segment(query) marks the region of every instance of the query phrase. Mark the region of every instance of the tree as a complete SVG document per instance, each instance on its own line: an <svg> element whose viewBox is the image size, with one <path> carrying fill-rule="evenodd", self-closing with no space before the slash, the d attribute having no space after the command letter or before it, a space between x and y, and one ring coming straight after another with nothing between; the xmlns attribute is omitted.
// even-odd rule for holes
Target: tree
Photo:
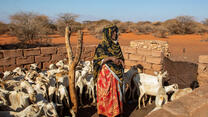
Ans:
<svg viewBox="0 0 208 117"><path fill-rule="evenodd" d="M183 34L190 34L195 33L195 30L194 30L196 26L194 19L194 17L190 16L179 16L177 17L176 18L177 22L178 20L178 26L180 27L182 35Z"/></svg>
<svg viewBox="0 0 208 117"><path fill-rule="evenodd" d="M45 38L51 33L50 22L49 18L47 16L43 15L36 14L31 12L19 12L21 13L17 13L11 16L10 17L11 23L9 28L10 30L10 34L11 34L18 37L19 40L24 43L27 42L33 43L35 39L41 39Z"/></svg>
<svg viewBox="0 0 208 117"><path fill-rule="evenodd" d="M77 32L78 30L82 29L82 27L81 23L74 21L80 16L75 14L69 13L63 13L65 14L60 14L59 17L56 22L57 28L58 31L60 35L64 35L64 30L66 26L70 26L71 27L71 31L73 32Z"/></svg>
<svg viewBox="0 0 208 117"><path fill-rule="evenodd" d="M80 59L82 52L83 38L83 34L80 30L79 33L78 41L77 48L77 49L75 57L74 58L71 46L70 41L71 29L70 31L69 26L66 26L65 31L65 42L67 51L68 59L69 71L68 75L69 85L69 91L71 100L73 104L72 109L75 114L77 113L78 105L77 97L75 87L75 69L80 60ZM69 111L71 112L71 108Z"/></svg>

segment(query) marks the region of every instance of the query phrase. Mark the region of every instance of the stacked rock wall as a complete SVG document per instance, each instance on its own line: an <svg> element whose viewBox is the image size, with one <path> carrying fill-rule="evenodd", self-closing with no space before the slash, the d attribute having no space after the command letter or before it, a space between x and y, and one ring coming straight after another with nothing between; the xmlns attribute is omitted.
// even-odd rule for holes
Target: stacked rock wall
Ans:
<svg viewBox="0 0 208 117"><path fill-rule="evenodd" d="M128 69L132 66L135 65L141 64L144 68L144 72L146 73L153 74L154 71L161 71L163 68L162 64L163 62L164 57L168 55L169 54L168 47L168 43L165 41L146 40L145 40L141 40L137 41L132 41L130 42L130 46L124 46L122 47L122 51L124 55L125 61L125 68Z"/></svg>
<svg viewBox="0 0 208 117"><path fill-rule="evenodd" d="M60 46L62 47L43 47L27 49L6 50L0 50L0 69L1 73L3 71L12 70L16 68L17 67L22 67L26 68L31 64L36 63L42 69L47 69L49 65L63 59L67 58L67 55L65 46ZM92 45L94 46L89 46L83 47L83 53L81 57L81 60L85 61L86 60L92 60L93 55L94 56L95 48L96 46ZM76 47L72 47L73 51L74 55L76 51Z"/></svg>
<svg viewBox="0 0 208 117"><path fill-rule="evenodd" d="M198 66L198 75L197 80L199 81L199 85L201 86L208 85L208 55L201 55L200 57L199 55L199 59L198 63L199 61Z"/></svg>

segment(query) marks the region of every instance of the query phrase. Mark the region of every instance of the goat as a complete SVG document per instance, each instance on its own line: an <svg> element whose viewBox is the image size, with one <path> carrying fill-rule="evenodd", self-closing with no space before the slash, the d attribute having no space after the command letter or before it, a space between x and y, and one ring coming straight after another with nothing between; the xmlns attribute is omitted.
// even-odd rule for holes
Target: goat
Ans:
<svg viewBox="0 0 208 117"><path fill-rule="evenodd" d="M192 92L194 89L199 87L199 85L197 81L193 81L190 85L191 88L178 89L173 93L171 97L171 101L175 100L179 98Z"/></svg>
<svg viewBox="0 0 208 117"><path fill-rule="evenodd" d="M90 98L88 99L93 98L93 102L91 103L95 103L96 102L95 97L95 93L93 92L95 92L94 88L95 90L94 86L95 88L94 78L93 80L93 75L89 74L91 75L89 75L84 79L84 83L87 87L86 95L88 92L89 97Z"/></svg>
<svg viewBox="0 0 208 117"><path fill-rule="evenodd" d="M31 97L35 95L30 95L26 93L22 92L13 91L9 91L9 100L11 104L10 108L14 110L21 110L30 105L30 102L34 102L36 101L32 99L36 99L33 97Z"/></svg>
<svg viewBox="0 0 208 117"><path fill-rule="evenodd" d="M58 87L58 91L57 89L58 93L58 98L60 102L61 103L62 103L64 98L66 99L66 104L68 108L70 107L69 102L69 95L67 89L63 86L65 85L60 84Z"/></svg>
<svg viewBox="0 0 208 117"><path fill-rule="evenodd" d="M137 66L132 66L127 72L123 74L123 92L124 96L123 94L124 102L126 102L126 98L125 97L127 89L126 91L127 84L129 86L130 92L128 99L129 98L130 98L132 92L131 83L132 80L135 75L139 73L138 72Z"/></svg>
<svg viewBox="0 0 208 117"><path fill-rule="evenodd" d="M174 92L171 97L171 101L175 100L179 98L192 92L192 89L190 88L186 88L182 89L179 89Z"/></svg>
<svg viewBox="0 0 208 117"><path fill-rule="evenodd" d="M84 79L86 79L88 75L91 71L92 69L89 63L85 64L83 65L85 65L80 72L78 71L76 71L76 75L77 75L79 76L75 76L75 84L76 90L79 86L80 92L79 90L80 100L81 105L83 105L82 98L83 89L86 84L84 83Z"/></svg>
<svg viewBox="0 0 208 117"><path fill-rule="evenodd" d="M176 91L178 88L178 84L171 84L173 85L164 86L165 92L168 93L174 91Z"/></svg>
<svg viewBox="0 0 208 117"><path fill-rule="evenodd" d="M23 110L19 112L15 112L11 111L10 114L11 115L17 117L39 117L41 112L41 110L37 104L33 104L31 105L30 105Z"/></svg>
<svg viewBox="0 0 208 117"><path fill-rule="evenodd" d="M138 95L139 95L138 104L139 109L141 108L140 103L140 101L144 94L150 95L153 96L161 95L163 95L159 93L165 92L165 88L163 92L162 79L167 73L168 72L164 72L163 75L160 71L160 73L156 75L158 76L154 76L143 73L137 74L136 75L133 79L134 83L136 86ZM144 101L143 99L143 103L144 105ZM139 94L140 93L140 96ZM166 99L166 96L165 97Z"/></svg>

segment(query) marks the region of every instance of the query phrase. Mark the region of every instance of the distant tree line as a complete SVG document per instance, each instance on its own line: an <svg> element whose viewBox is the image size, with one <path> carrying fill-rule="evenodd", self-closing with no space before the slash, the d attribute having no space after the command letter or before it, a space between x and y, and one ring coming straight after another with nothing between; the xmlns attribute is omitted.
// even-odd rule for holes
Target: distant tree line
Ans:
<svg viewBox="0 0 208 117"><path fill-rule="evenodd" d="M14 36L15 36L23 43L31 43L36 40L47 39L48 35L55 34L64 35L64 30L67 24L71 27L72 31L72 32L76 32L81 29L87 29L90 33L94 35L98 38L102 38L102 30L105 25L112 24L116 24L119 28L120 33L127 33L132 32L138 34L151 34L157 37L165 38L169 35L178 34L196 34L207 33L208 31L208 19L205 19L205 20L201 22L197 22L192 16L179 16L173 19L170 19L163 22L159 22L141 21L135 23L133 22L127 21L129 22L123 22L119 20L114 20L110 21L105 19L103 19L96 21L85 21L81 23L77 21L76 21L79 16L79 15L68 13L59 14L57 19L55 21L51 20L48 16L35 13L31 12L20 12L14 14L10 16L10 23L6 24L2 22L0 22L0 35L3 34L8 34Z"/></svg>

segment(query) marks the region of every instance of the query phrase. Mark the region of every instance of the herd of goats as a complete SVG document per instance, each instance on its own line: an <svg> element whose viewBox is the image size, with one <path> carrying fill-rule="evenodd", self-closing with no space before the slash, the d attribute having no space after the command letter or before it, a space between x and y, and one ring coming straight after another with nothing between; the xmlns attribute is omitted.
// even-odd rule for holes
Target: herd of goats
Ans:
<svg viewBox="0 0 208 117"><path fill-rule="evenodd" d="M47 71L46 70L42 71L42 70L38 68L37 64L31 64L29 69L26 69L18 67L11 71L6 71L1 75L0 80L0 113L8 114L9 116L22 117L37 117L41 116L46 117L52 117L62 116L64 108L70 108L70 101L68 89L69 85L68 78L68 71L69 67L65 64L66 60L61 60L55 64L50 64L50 65ZM138 72L139 66L133 66L123 74L123 99L125 103L127 96L129 100L131 96L135 102L135 92L138 96L138 108L141 108L140 103L141 99L145 108L145 100L149 99L149 104L152 101L150 96L155 96L155 104L156 106L154 110L161 108L161 106L169 101L167 93L174 92L170 99L171 101L176 99L188 93L192 92L193 88L179 89L177 84L173 84L168 86L163 86L162 80L167 74L167 72L160 73L155 73L155 75L151 75L143 73ZM93 70L91 61L84 61L80 62L76 68L75 77L75 86L77 90L80 104L83 105L82 96L84 91L85 95L90 97L87 99L92 100L92 103L96 103L96 84L94 81L92 73ZM74 116L72 109L71 111L71 115ZM192 84L196 87L196 83ZM150 98L147 98L148 95ZM125 92L129 91L129 93Z"/></svg>

